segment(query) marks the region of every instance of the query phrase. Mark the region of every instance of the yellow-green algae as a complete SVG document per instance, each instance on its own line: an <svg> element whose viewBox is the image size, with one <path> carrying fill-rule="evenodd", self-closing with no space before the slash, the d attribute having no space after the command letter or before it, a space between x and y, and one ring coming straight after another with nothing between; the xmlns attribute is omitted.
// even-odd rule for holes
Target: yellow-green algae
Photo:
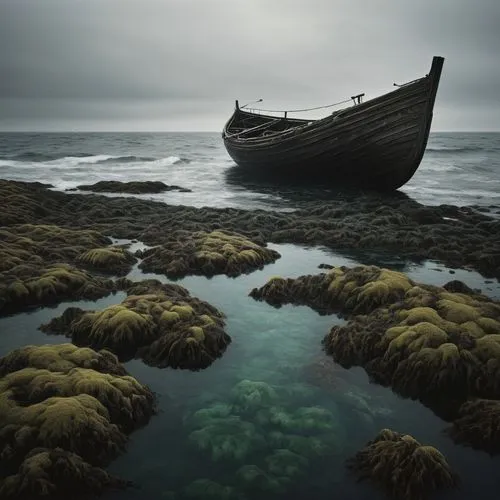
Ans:
<svg viewBox="0 0 500 500"><path fill-rule="evenodd" d="M218 230L210 232L199 231L191 233L181 232L172 234L168 241L161 246L150 249L144 252L144 259L139 266L144 270L162 273L171 278L176 278L191 274L196 274L210 276L222 274L232 277L251 272L277 260L281 256L278 252L260 245L254 242L240 234Z"/></svg>
<svg viewBox="0 0 500 500"><path fill-rule="evenodd" d="M107 247L103 248L94 248L86 251L78 256L76 260L79 263L90 268L101 270L109 273L122 274L126 274L137 261L137 260L130 252L123 248L119 247Z"/></svg>
<svg viewBox="0 0 500 500"><path fill-rule="evenodd" d="M110 306L100 311L86 312L70 323L68 334L76 345L89 346L97 349L107 348L124 360L139 357L149 364L160 367L185 368L195 370L207 367L223 353L230 341L230 337L223 330L224 318L222 313L209 304L189 295L188 291L177 285L173 288L155 281L146 281L142 284L135 284L130 287L129 292L143 292L139 295L130 295L120 304Z"/></svg>
<svg viewBox="0 0 500 500"><path fill-rule="evenodd" d="M36 448L29 452L16 471L7 477L0 480L0 498L8 500L41 500L50 498L54 500L81 499L91 498L99 496L109 489L120 489L127 486L128 482L114 477L99 467L93 466L86 462L78 455L59 448L52 449Z"/></svg>
<svg viewBox="0 0 500 500"><path fill-rule="evenodd" d="M78 367L92 369L99 372L117 375L126 375L126 371L118 361L115 355L108 351L104 350L97 352L92 349L78 347L73 344L66 344L34 346L31 345L12 351L0 360L0 377L12 372L26 368L45 369L50 371L66 373L72 369Z"/></svg>
<svg viewBox="0 0 500 500"><path fill-rule="evenodd" d="M446 429L447 434L457 443L477 449L483 450L492 455L500 454L500 401L496 400L477 399L465 402L460 408L458 417L453 422L452 426Z"/></svg>
<svg viewBox="0 0 500 500"><path fill-rule="evenodd" d="M45 263L62 262L72 262L85 251L110 244L111 240L97 231L77 229L68 229L54 225L38 224L24 224L20 225L14 225L2 230L2 238L3 242L0 248L0 260L5 261L10 257L13 264L16 257L39 262L40 257ZM5 271L4 264L0 270Z"/></svg>
<svg viewBox="0 0 500 500"><path fill-rule="evenodd" d="M60 302L67 299L79 300L84 299L94 300L107 295L115 289L112 281L99 278L66 264L58 264L44 269L34 270L32 276L22 279L6 279L0 283L0 313L17 311L30 306L43 305Z"/></svg>
<svg viewBox="0 0 500 500"><path fill-rule="evenodd" d="M128 434L138 427L144 425L155 411L155 398L151 391L129 376L111 353L103 351L99 353L67 344L62 345L30 346L15 350L0 360L0 444L2 464L2 474L10 477L1 479L0 489L12 498L22 498L26 488L42 471L32 469L38 465L52 469L50 464L41 465L36 460L47 460L47 455L40 455L34 462L30 451L41 448L52 456L52 452L61 449L61 468L68 464L68 457L77 461L82 474L96 472L95 467L105 465L124 450ZM50 478L42 474L47 481L45 485L57 499L67 488L65 477L56 475ZM81 476L80 480L89 485L93 484L92 478ZM96 478L95 488L104 479L101 473L101 479ZM74 452L78 458L71 458Z"/></svg>
<svg viewBox="0 0 500 500"><path fill-rule="evenodd" d="M390 498L397 500L425 500L436 491L458 487L458 478L452 470L443 454L434 447L421 444L411 436L395 432L389 429L383 429L380 433L352 458L348 460L347 465L357 476L360 480L369 479Z"/></svg>
<svg viewBox="0 0 500 500"><path fill-rule="evenodd" d="M368 312L382 305L391 303L402 299L407 291L413 287L414 283L402 273L373 266L359 266L352 269L345 267L333 268L322 274L301 276L295 279L272 278L262 287L253 289L249 295L258 300L264 300L276 306L286 303L306 305L321 311L331 311L354 314Z"/></svg>
<svg viewBox="0 0 500 500"><path fill-rule="evenodd" d="M390 386L401 395L421 400L443 416L450 417L460 403L472 397L500 398L500 335L488 333L496 331L500 318L500 304L477 293L456 293L437 286L412 284L394 303L373 309L369 314L352 317L346 325L333 327L324 340L325 347L335 360L345 367L361 365L375 381ZM349 293L344 299L349 301L353 298ZM343 276L336 270L337 280Z"/></svg>

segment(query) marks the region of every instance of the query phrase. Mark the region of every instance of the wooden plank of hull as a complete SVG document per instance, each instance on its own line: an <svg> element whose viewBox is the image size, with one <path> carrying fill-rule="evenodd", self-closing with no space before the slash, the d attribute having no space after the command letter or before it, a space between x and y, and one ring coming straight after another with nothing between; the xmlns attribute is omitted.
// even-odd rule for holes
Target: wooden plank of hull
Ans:
<svg viewBox="0 0 500 500"><path fill-rule="evenodd" d="M252 119L254 125L277 119L271 116L262 116L237 110L223 132L226 149L235 162L243 167L273 171L289 175L319 176L321 180L348 182L383 189L396 189L408 181L419 166L427 142L432 116L432 110L439 80L443 59L435 57L429 75L388 94L340 112L321 120L306 122L302 126L268 137L245 138L231 137L231 125L242 119Z"/></svg>

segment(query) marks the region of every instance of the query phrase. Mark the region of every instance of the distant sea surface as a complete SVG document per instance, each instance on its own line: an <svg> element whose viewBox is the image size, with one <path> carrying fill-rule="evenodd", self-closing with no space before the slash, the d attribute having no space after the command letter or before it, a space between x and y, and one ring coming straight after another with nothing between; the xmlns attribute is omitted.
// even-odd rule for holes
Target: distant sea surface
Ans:
<svg viewBox="0 0 500 500"><path fill-rule="evenodd" d="M234 164L226 152L219 133L9 133L0 135L0 178L24 181L38 181L51 184L58 190L72 189L81 184L91 184L101 180L132 181L161 181L191 189L191 193L169 192L141 197L182 205L274 209L289 208L290 204L275 190L241 178L233 167ZM500 133L432 133L422 163L413 178L401 190L415 200L428 205L448 204L489 206L500 203Z"/></svg>

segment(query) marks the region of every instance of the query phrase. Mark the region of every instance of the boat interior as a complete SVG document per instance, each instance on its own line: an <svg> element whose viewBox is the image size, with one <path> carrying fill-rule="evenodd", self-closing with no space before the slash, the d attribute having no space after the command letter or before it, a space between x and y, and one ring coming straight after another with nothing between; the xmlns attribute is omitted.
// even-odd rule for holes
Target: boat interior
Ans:
<svg viewBox="0 0 500 500"><path fill-rule="evenodd" d="M240 109L233 116L226 129L226 136L237 138L246 139L262 137L266 137L282 133L301 126L309 124L318 120L310 119L307 120L303 119L290 118L286 116L274 116L266 115L244 111ZM338 114L344 110L339 110L331 114Z"/></svg>

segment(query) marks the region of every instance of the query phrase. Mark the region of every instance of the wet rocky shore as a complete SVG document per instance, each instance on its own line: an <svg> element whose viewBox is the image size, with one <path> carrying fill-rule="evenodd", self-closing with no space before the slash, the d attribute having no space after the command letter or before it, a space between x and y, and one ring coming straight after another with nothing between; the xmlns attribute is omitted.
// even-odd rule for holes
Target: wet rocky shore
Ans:
<svg viewBox="0 0 500 500"><path fill-rule="evenodd" d="M72 481L78 480L83 498L128 485L127 478L113 478L103 468L124 450L128 435L155 415L155 394L127 373L121 362L137 358L154 367L199 371L218 361L232 340L225 330L225 312L192 295L184 286L152 280L132 281L124 276L139 262L140 269L173 279L191 275L235 277L261 269L280 258L280 254L266 245L278 243L325 247L341 254L356 251L387 252L413 261L435 260L451 268L473 270L490 279L500 279L500 220L490 215L500 213L500 207L491 207L490 214L473 207L424 206L405 196L366 193L347 199L296 200L294 212L174 206L147 200L53 191L48 185L0 180L0 315L8 315L69 300L93 300L121 291L127 293L124 301L100 310L70 309L40 329L69 338L73 344L21 348L0 359L0 445L3 449L0 486L0 498L43 498L36 492L42 478L51 498L65 498L72 492ZM500 438L496 430L500 424L500 304L455 279L442 288L412 281L404 274L368 264L351 268L326 266L316 274L297 278L275 277L247 293L276 307L286 303L306 305L320 312L342 314L348 322L325 333L324 350L341 367L361 366L376 383L387 386L403 397L420 401L449 423L448 434L454 442L494 454L500 453ZM458 486L458 480L438 449L419 443L411 436L385 429L349 462L350 468L362 478L369 478L390 496L419 500L438 489ZM254 493L259 483L279 494L287 490L297 470L306 467L309 460L286 445L287 453L274 456L270 472L242 467L241 479ZM309 427L327 432L333 426L330 415L310 410L294 428L300 437ZM260 417L276 433L293 426L287 415L259 406ZM377 466L389 457L406 466L400 472L401 488L393 489L390 477ZM241 408L203 418L207 428L220 423L220 418L239 419L249 410L240 400ZM210 488L216 498L245 498L236 490L213 483L200 486L200 492ZM248 401L272 399L271 388L252 384ZM114 244L111 238L140 241L151 248L134 251L126 244ZM112 186L115 192L147 192L148 186ZM204 440L199 447L215 454L217 444ZM203 498L183 493L175 498Z"/></svg>

